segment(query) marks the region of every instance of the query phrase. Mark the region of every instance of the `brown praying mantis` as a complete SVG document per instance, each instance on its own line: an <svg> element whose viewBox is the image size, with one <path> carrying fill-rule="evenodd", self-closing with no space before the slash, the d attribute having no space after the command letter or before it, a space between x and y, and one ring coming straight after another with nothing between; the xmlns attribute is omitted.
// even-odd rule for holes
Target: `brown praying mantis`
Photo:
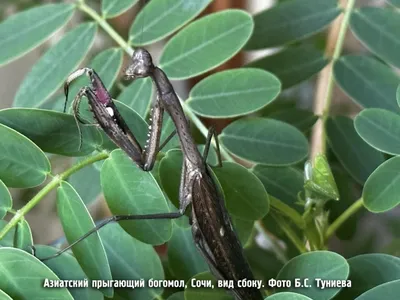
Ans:
<svg viewBox="0 0 400 300"><path fill-rule="evenodd" d="M170 135L164 143L160 146L161 129L164 109L169 114L175 126L180 142L183 153L183 162L179 194L179 210L175 212L141 215L119 215L110 217L102 222L69 246L44 260L56 257L110 222L126 220L149 219L172 219L181 217L185 212L187 208L191 203L191 210L190 223L195 244L207 262L211 271L217 279L226 280L232 280L236 283L242 279L253 280L254 276L246 259L241 245L225 206L223 197L212 176L206 161L213 134L216 138L215 130L210 129L207 138L203 156L199 152L189 130L189 125L177 96L172 85L164 72L153 64L151 56L147 50L139 48L134 52L131 63L125 71L125 78L132 79L150 77L157 88L157 98L152 107L151 118L147 143L143 150L119 112L107 90L94 70L89 68L80 69L71 74L66 81L64 88L67 97L69 84L75 79L85 74L89 76L92 85L80 89L73 103L74 117L80 122L85 122L79 116L79 104L83 95L87 98L91 109L97 122L114 143L127 153L130 158L144 171L152 170L158 151L165 145L175 132ZM261 291L255 288L247 288L239 287L235 284L232 290L237 300L258 300L263 299ZM219 151L218 138L215 143ZM221 158L219 154L219 161L221 166Z"/></svg>

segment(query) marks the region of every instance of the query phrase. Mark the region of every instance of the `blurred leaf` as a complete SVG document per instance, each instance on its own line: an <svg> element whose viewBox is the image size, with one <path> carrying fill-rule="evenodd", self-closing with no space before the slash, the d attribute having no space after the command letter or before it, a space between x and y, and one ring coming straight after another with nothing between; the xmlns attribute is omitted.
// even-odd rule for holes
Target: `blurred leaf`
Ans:
<svg viewBox="0 0 400 300"><path fill-rule="evenodd" d="M260 279L266 281L272 278L276 278L279 271L283 266L282 262L277 259L275 254L260 248L254 244L249 247L244 249L246 257L249 263L254 274L256 279Z"/></svg>
<svg viewBox="0 0 400 300"><path fill-rule="evenodd" d="M29 252L27 253L31 253L31 248L30 248L33 244L33 240L32 233L30 227L28 223L25 219L23 219L18 222L15 231L13 247Z"/></svg>
<svg viewBox="0 0 400 300"><path fill-rule="evenodd" d="M19 249L5 247L0 249L0 278L5 278L8 280L0 280L0 289L9 295L13 299L30 299L34 298L39 299L54 299L65 300L63 299L73 300L73 299L67 288L43 288L46 283L45 279L49 281L58 280L59 278L48 268L41 262L33 256Z"/></svg>
<svg viewBox="0 0 400 300"><path fill-rule="evenodd" d="M230 215L230 216L234 229L239 240L243 248L244 248L249 241L249 239L251 236L253 229L255 220L250 220L242 219L231 214ZM229 213L231 212L228 209ZM230 202L229 199L228 202Z"/></svg>
<svg viewBox="0 0 400 300"><path fill-rule="evenodd" d="M182 291L175 293L171 295L166 299L168 300L185 300L184 296L184 292Z"/></svg>
<svg viewBox="0 0 400 300"><path fill-rule="evenodd" d="M396 10L389 8L367 7L363 7L353 11L351 16L350 27L352 31L359 40L371 51L382 59L390 63L399 68L400 66L400 58L398 54L398 48L400 44L400 14Z"/></svg>
<svg viewBox="0 0 400 300"><path fill-rule="evenodd" d="M57 210L66 238L70 244L78 239L96 226L95 225L86 207L79 196L70 184L64 181L57 190ZM97 231L80 242L72 248L74 255L89 279L94 280L111 280L112 278L110 269L105 251ZM106 297L113 297L113 287L100 288L100 290Z"/></svg>
<svg viewBox="0 0 400 300"><path fill-rule="evenodd" d="M162 288L151 288L147 287L147 280L151 279L164 280L164 274L159 257L152 246L143 243L135 239L125 232L119 225L114 223L103 227L100 231L100 235L104 245L110 265L112 274L114 280L144 280L145 284L145 288L121 288L115 289L115 292L124 299L152 299L160 297L163 290Z"/></svg>
<svg viewBox="0 0 400 300"><path fill-rule="evenodd" d="M400 280L396 280L389 282L378 286L368 291L367 291L355 299L358 300L375 300L379 298L380 299L391 300L397 300L400 293Z"/></svg>
<svg viewBox="0 0 400 300"><path fill-rule="evenodd" d="M250 119L241 119L232 123L225 128L219 138L224 147L240 158L259 163L273 166L294 164L304 159L308 153L308 144L306 139L303 134L294 127L290 125L277 120L262 118L252 118Z"/></svg>
<svg viewBox="0 0 400 300"><path fill-rule="evenodd" d="M46 156L34 143L24 136L16 131L4 125L0 124L0 135L2 139L0 146L0 178L7 187L25 188L37 186L41 184L46 179L47 175L50 171L50 162Z"/></svg>
<svg viewBox="0 0 400 300"><path fill-rule="evenodd" d="M397 206L400 202L398 187L397 185L400 181L400 157L393 157L380 165L370 176L366 182L363 191L363 198L365 207L372 212L377 213L387 211Z"/></svg>
<svg viewBox="0 0 400 300"><path fill-rule="evenodd" d="M94 202L97 198L101 192L100 179L100 174L99 170L92 164L74 173L69 177L68 181L74 188L80 196L86 206L87 206ZM76 164L77 163L82 160L76 160Z"/></svg>
<svg viewBox="0 0 400 300"><path fill-rule="evenodd" d="M354 299L361 294L371 289L384 283L392 281L400 278L400 259L391 255L381 254L363 254L347 259L350 267L350 274L349 278L352 282L352 287L343 289L338 296L339 299ZM370 275L374 273L374 277ZM383 299L380 296L379 299Z"/></svg>
<svg viewBox="0 0 400 300"><path fill-rule="evenodd" d="M358 114L354 121L355 128L360 137L372 147L378 150L389 154L398 155L400 154L400 117L398 114L382 109L376 109L372 108L370 109L365 109Z"/></svg>
<svg viewBox="0 0 400 300"><path fill-rule="evenodd" d="M280 292L282 293L278 293L271 295L273 296L268 297L268 300L312 300L312 299L306 296L299 294L291 292Z"/></svg>
<svg viewBox="0 0 400 300"><path fill-rule="evenodd" d="M269 194L277 198L299 212L303 210L301 206L296 204L298 201L298 195L303 189L304 181L304 177L303 172L293 167L270 167L262 165L256 164L252 169L253 173L260 179L268 193Z"/></svg>
<svg viewBox="0 0 400 300"><path fill-rule="evenodd" d="M170 79L187 79L204 73L220 65L235 55L243 46L249 38L253 28L253 21L250 15L244 11L231 9L211 14L196 21L190 24L169 40L160 58L160 68L163 69Z"/></svg>
<svg viewBox="0 0 400 300"><path fill-rule="evenodd" d="M47 261L42 262L49 268L62 280L82 280L87 279L87 277L81 268L77 261L71 254L63 253L55 259L45 260ZM75 299L86 300L100 300L104 299L104 298L100 291L93 288L69 288L68 290ZM55 254L58 250L52 247L41 245L35 245L36 251L36 256L39 258L43 257L48 257Z"/></svg>
<svg viewBox="0 0 400 300"><path fill-rule="evenodd" d="M400 0L387 0L385 1L391 4L396 7L399 7L400 9Z"/></svg>
<svg viewBox="0 0 400 300"><path fill-rule="evenodd" d="M10 210L12 207L12 200L11 195L5 184L4 184L2 180L0 180L0 219L3 219L6 215L9 209Z"/></svg>
<svg viewBox="0 0 400 300"><path fill-rule="evenodd" d="M172 237L168 244L168 256L169 268L171 272L176 278L187 281L193 276L201 272L208 271L209 269L207 264L203 257L202 257L193 240L192 231L191 227L187 228L182 228L178 226L174 226L173 233Z"/></svg>
<svg viewBox="0 0 400 300"><path fill-rule="evenodd" d="M261 181L245 167L233 162L224 162L223 167L221 168L216 168L213 170L219 181L224 192L227 210L234 216L246 220L254 221L262 218L269 212L269 202L268 195Z"/></svg>
<svg viewBox="0 0 400 300"><path fill-rule="evenodd" d="M128 86L123 89L123 90L117 98L117 100L125 104L131 108L135 111L143 118L145 118L148 112L151 105L152 93L152 80L149 78L142 78L134 81Z"/></svg>
<svg viewBox="0 0 400 300"><path fill-rule="evenodd" d="M305 0L299 1L291 0L277 5L272 8L261 12L254 16L255 27L253 34L246 47L247 50L259 49L277 46L289 43L306 38L317 32L321 31L328 25L340 14L341 10L336 0L315 1L313 0Z"/></svg>
<svg viewBox="0 0 400 300"><path fill-rule="evenodd" d="M289 279L293 281L296 279L308 279L307 282L301 281L304 286L302 287L283 288L279 290L299 293L309 297L312 299L330 299L339 292L340 288L336 288L322 289L317 287L315 279L326 280L346 280L349 274L349 265L343 257L333 252L325 251L314 251L312 252L304 253L290 260L280 271L277 278L279 280ZM311 285L308 287L305 285Z"/></svg>
<svg viewBox="0 0 400 300"><path fill-rule="evenodd" d="M97 28L94 23L84 23L69 32L54 46L47 51L34 66L30 72L25 77L17 92L13 105L16 107L38 107L58 89L66 78L79 64L84 58L93 43Z"/></svg>
<svg viewBox="0 0 400 300"><path fill-rule="evenodd" d="M310 111L294 108L287 108L289 109L279 110L268 114L268 118L276 119L294 126L298 129L303 132L308 132L319 118Z"/></svg>
<svg viewBox="0 0 400 300"><path fill-rule="evenodd" d="M0 45L1 49L0 56L0 66L16 59L38 46L50 37L55 32L69 21L73 14L75 6L72 4L48 4L35 7L31 9L20 12L9 17L0 24Z"/></svg>
<svg viewBox="0 0 400 300"><path fill-rule="evenodd" d="M15 229L17 227L12 227L10 231L0 240L0 248L3 247L13 247L14 243ZM8 223L8 222L4 220L0 220L0 230L4 230L3 229Z"/></svg>
<svg viewBox="0 0 400 300"><path fill-rule="evenodd" d="M179 208L179 191L181 175L182 161L183 155L181 150L173 149L168 151L162 159L160 163L159 170L159 174L161 183L163 190L168 196L170 200L176 208Z"/></svg>
<svg viewBox="0 0 400 300"><path fill-rule="evenodd" d="M152 0L141 10L130 29L129 38L132 44L136 46L142 46L156 42L176 31L198 15L208 6L211 0L198 0L194 1L178 0Z"/></svg>
<svg viewBox="0 0 400 300"><path fill-rule="evenodd" d="M249 68L239 68L241 69L226 70L207 77L197 84L190 92L189 98L186 102L193 111L199 115L211 118L227 118L241 116L255 112L274 100L280 92L280 82L275 76L262 70Z"/></svg>
<svg viewBox="0 0 400 300"><path fill-rule="evenodd" d="M396 97L397 99L397 103L400 107L400 84L397 89Z"/></svg>
<svg viewBox="0 0 400 300"><path fill-rule="evenodd" d="M383 154L377 151L364 142L358 135L354 128L354 125L352 120L346 117L336 117L327 119L327 134L330 146L338 159L344 167L356 181L363 185L370 175L384 160Z"/></svg>
<svg viewBox="0 0 400 300"><path fill-rule="evenodd" d="M101 170L101 182L107 203L113 215L125 215L129 214L136 215L140 215L162 213L169 213L169 207L164 195L151 173L145 172L134 165L128 157L120 150L114 150L110 155L110 157L105 161ZM130 234L141 241L149 244L158 245L162 244L169 240L172 233L171 220L129 220L118 223Z"/></svg>
<svg viewBox="0 0 400 300"><path fill-rule="evenodd" d="M340 58L334 65L334 74L336 81L345 93L349 95L356 103L365 108L382 108L396 112L400 111L397 105L395 95L400 78L392 69L371 57L359 55L347 55Z"/></svg>
<svg viewBox="0 0 400 300"><path fill-rule="evenodd" d="M137 0L102 0L101 6L102 14L103 18L107 19L109 18L113 18L125 12L139 1Z"/></svg>
<svg viewBox="0 0 400 300"><path fill-rule="evenodd" d="M5 293L4 291L0 290L0 299L3 300L13 300L10 296Z"/></svg>
<svg viewBox="0 0 400 300"><path fill-rule="evenodd" d="M283 90L293 86L307 79L316 74L328 64L329 60L325 57L323 52L310 45L301 45L297 46L290 46L275 54L264 57L248 64L247 67L260 68L276 75L281 82Z"/></svg>
<svg viewBox="0 0 400 300"><path fill-rule="evenodd" d="M82 133L82 142L81 149L79 149L80 140L80 136L78 131L77 124L73 116L49 110L22 108L12 108L0 110L0 122L16 130L30 139L40 147L43 151L66 156L83 156L92 153L101 143L101 136L96 127L79 125Z"/></svg>
<svg viewBox="0 0 400 300"><path fill-rule="evenodd" d="M186 288L184 293L185 297L185 300L201 300L205 299L220 300L232 300L233 298L225 289L221 288L217 288L217 283L215 277L208 272L204 272L191 277L200 280L211 281L211 283L216 288L206 288L192 287L190 284L192 280L188 280L187 284L187 288Z"/></svg>

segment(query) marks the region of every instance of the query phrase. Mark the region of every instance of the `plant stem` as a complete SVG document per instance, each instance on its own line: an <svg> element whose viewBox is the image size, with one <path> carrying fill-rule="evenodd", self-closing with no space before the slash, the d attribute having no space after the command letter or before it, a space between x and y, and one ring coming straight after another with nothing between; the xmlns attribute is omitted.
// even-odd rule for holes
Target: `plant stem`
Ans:
<svg viewBox="0 0 400 300"><path fill-rule="evenodd" d="M77 8L84 12L94 19L103 29L126 53L131 57L134 51L132 47L111 27L105 19L101 17L98 13L86 4L83 2L77 2Z"/></svg>
<svg viewBox="0 0 400 300"><path fill-rule="evenodd" d="M295 210L281 201L274 197L270 195L269 194L270 203L271 207L275 208L277 210L282 214L288 217L299 229L303 229L305 228L305 224L303 219L301 215Z"/></svg>
<svg viewBox="0 0 400 300"><path fill-rule="evenodd" d="M52 180L42 189L24 206L16 212L14 216L10 221L3 229L0 233L0 241L15 225L34 207L52 190L58 186L62 181L66 179L71 175L86 166L98 161L105 159L109 156L107 152L102 152L84 160L73 166L69 169L58 175L54 176Z"/></svg>
<svg viewBox="0 0 400 300"><path fill-rule="evenodd" d="M329 226L326 232L325 237L326 240L333 235L336 230L348 219L354 214L361 208L364 207L363 198L360 198L355 202L345 211Z"/></svg>
<svg viewBox="0 0 400 300"><path fill-rule="evenodd" d="M339 59L343 46L352 11L355 4L355 0L347 0L347 5L341 20L337 20L333 25L329 33L325 55L329 57L332 56L331 62L321 73L317 82L316 93L314 104L314 113L317 115L322 115L321 119L316 124L313 129L311 140L311 158L313 158L319 154L326 154L326 134L325 127L327 119L329 116L329 111L331 104L334 85L333 72L333 66L337 59ZM345 4L345 0L342 0L341 3Z"/></svg>
<svg viewBox="0 0 400 300"><path fill-rule="evenodd" d="M271 214L271 215L286 235L301 253L304 253L308 251L302 241L298 238L294 231L288 225L284 219L277 214Z"/></svg>

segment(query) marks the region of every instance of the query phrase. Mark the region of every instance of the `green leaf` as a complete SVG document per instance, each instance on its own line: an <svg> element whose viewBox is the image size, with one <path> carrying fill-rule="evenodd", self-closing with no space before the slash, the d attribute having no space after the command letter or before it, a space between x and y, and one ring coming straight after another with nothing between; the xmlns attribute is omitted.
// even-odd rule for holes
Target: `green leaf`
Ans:
<svg viewBox="0 0 400 300"><path fill-rule="evenodd" d="M75 6L72 4L49 4L32 8L13 15L0 24L0 47L2 50L0 54L0 66L16 59L38 46L46 40L55 32L69 21L73 14Z"/></svg>
<svg viewBox="0 0 400 300"><path fill-rule="evenodd" d="M354 121L355 129L362 139L371 146L378 150L389 154L398 155L400 154L400 117L398 114L382 109L375 109L365 109L358 114Z"/></svg>
<svg viewBox="0 0 400 300"><path fill-rule="evenodd" d="M114 223L103 227L100 231L100 235L104 245L110 265L112 274L114 280L145 280L145 288L129 288L123 289L121 288L115 289L115 293L125 299L146 299L150 300L155 298L159 298L164 289L160 288L151 288L147 287L147 280L151 279L164 280L164 274L161 262L159 256L152 246L143 243L135 239L125 232L119 225Z"/></svg>
<svg viewBox="0 0 400 300"><path fill-rule="evenodd" d="M273 166L294 164L304 159L308 153L308 144L306 139L303 134L294 127L288 124L276 120L263 118L254 118L250 119L243 119L233 122L223 130L219 138L222 144L232 153L240 158L259 163Z"/></svg>
<svg viewBox="0 0 400 300"><path fill-rule="evenodd" d="M4 291L0 290L0 299L3 300L13 300L10 296L5 293Z"/></svg>
<svg viewBox="0 0 400 300"><path fill-rule="evenodd" d="M397 103L400 107L400 84L397 89L396 97L397 99Z"/></svg>
<svg viewBox="0 0 400 300"><path fill-rule="evenodd" d="M46 101L62 84L65 79L79 64L83 59L89 50L94 40L97 27L94 23L84 23L66 34L59 42L45 53L25 77L17 92L14 102L14 107L38 107Z"/></svg>
<svg viewBox="0 0 400 300"><path fill-rule="evenodd" d="M291 292L280 292L282 293L278 293L271 295L273 296L268 297L268 300L312 300L312 299L306 296L299 294Z"/></svg>
<svg viewBox="0 0 400 300"><path fill-rule="evenodd" d="M376 213L386 211L392 209L400 203L400 199L397 186L400 181L400 157L393 157L380 165L370 176L366 182L363 191L363 198L365 207L369 210Z"/></svg>
<svg viewBox="0 0 400 300"><path fill-rule="evenodd" d="M399 113L399 108L396 103L396 91L400 78L392 69L373 58L367 56L355 55L347 55L340 58L334 65L334 74L336 81L345 93L346 93L358 104L365 108L382 108Z"/></svg>
<svg viewBox="0 0 400 300"><path fill-rule="evenodd" d="M0 240L0 248L3 247L12 247L14 246L14 242L15 230L16 227L12 227L10 231ZM0 230L2 230L8 223L8 222L4 220L0 220Z"/></svg>
<svg viewBox="0 0 400 300"><path fill-rule="evenodd" d="M279 271L283 266L282 262L276 257L276 254L270 251L267 251L259 247L254 243L248 247L244 249L245 255L249 263L254 275L256 279L260 279L266 282L270 279L276 277Z"/></svg>
<svg viewBox="0 0 400 300"><path fill-rule="evenodd" d="M46 299L73 300L72 296L66 288L44 288L46 282L44 279L51 281L59 279L54 273L41 262L33 256L19 249L5 247L0 249L0 278L4 279L0 281L0 289L9 295L13 299L30 299L34 298L39 299Z"/></svg>
<svg viewBox="0 0 400 300"><path fill-rule="evenodd" d="M364 293L355 299L358 300L373 300L378 299L393 300L397 300L400 293L400 280L395 280L378 286Z"/></svg>
<svg viewBox="0 0 400 300"><path fill-rule="evenodd" d="M37 186L41 184L46 179L47 175L50 171L50 162L44 153L30 140L16 131L4 125L0 124L0 135L2 139L0 146L0 178L7 187L25 188Z"/></svg>
<svg viewBox="0 0 400 300"><path fill-rule="evenodd" d="M268 114L268 118L276 119L294 126L298 129L303 132L308 132L319 118L310 111L294 108L287 108L289 109L279 110Z"/></svg>
<svg viewBox="0 0 400 300"><path fill-rule="evenodd" d="M23 134L30 139L41 148L45 152L53 153L66 156L83 156L92 153L102 142L101 136L96 127L79 125L82 133L82 140L81 149L79 149L80 141L80 137L76 121L73 116L49 110L22 108L12 108L0 110L0 122L14 129Z"/></svg>
<svg viewBox="0 0 400 300"><path fill-rule="evenodd" d="M172 274L177 278L187 281L192 277L198 273L210 270L209 269L208 266L204 259L201 255L194 242L193 239L191 227L187 228L182 228L178 226L174 226L173 233L172 237L168 244L168 256L169 268Z"/></svg>
<svg viewBox="0 0 400 300"><path fill-rule="evenodd" d="M117 100L125 104L131 108L135 111L143 118L145 118L149 110L151 103L153 86L152 85L152 80L149 78L141 78L132 82L130 85L123 89L123 90L117 98Z"/></svg>
<svg viewBox="0 0 400 300"><path fill-rule="evenodd" d="M208 6L211 0L198 0L189 2L185 0L151 0L139 13L130 29L129 38L132 44L136 46L141 46L153 43L167 36L180 28L196 17L202 11Z"/></svg>
<svg viewBox="0 0 400 300"><path fill-rule="evenodd" d="M233 162L224 162L222 168L215 168L214 171L224 191L226 205L228 210L233 216L246 220L257 220L262 218L269 212L269 202L268 195L261 181L245 167Z"/></svg>
<svg viewBox="0 0 400 300"><path fill-rule="evenodd" d="M221 288L217 288L217 283L215 277L208 272L204 272L191 277L197 280L205 280L206 282L211 281L211 284L216 288L204 288L194 287L190 285L191 281L190 279L187 283L187 287L184 292L185 300L201 300L205 299L220 300L232 300L233 298L225 289Z"/></svg>
<svg viewBox="0 0 400 300"><path fill-rule="evenodd" d="M3 182L4 181L0 180L0 219L3 219L6 215L8 211L12 208L12 200L11 195L7 187Z"/></svg>
<svg viewBox="0 0 400 300"><path fill-rule="evenodd" d="M289 292L295 292L309 297L312 299L330 299L339 292L340 288L334 288L324 289L318 288L315 279L326 280L346 280L349 274L349 265L343 257L333 252L325 251L314 251L312 252L304 253L290 260L282 269L279 273L277 279L279 280L288 279L292 281L301 279L301 283L304 287L295 287L293 284L290 288L280 289Z"/></svg>
<svg viewBox="0 0 400 300"><path fill-rule="evenodd" d="M349 280L352 280L352 287L350 288L343 289L338 296L338 299L354 299L361 294L377 286L400 278L400 259L394 256L383 254L363 254L347 259L350 266L350 275ZM374 273L374 277L370 275ZM379 299L383 299L380 296Z"/></svg>
<svg viewBox="0 0 400 300"><path fill-rule="evenodd" d="M400 8L400 0L387 0L385 1L396 7Z"/></svg>
<svg viewBox="0 0 400 300"><path fill-rule="evenodd" d="M364 142L357 133L354 128L353 122L351 119L344 117L336 117L327 119L327 134L330 146L338 159L344 167L355 180L361 184L363 184L369 176L384 160L383 154L377 151Z"/></svg>
<svg viewBox="0 0 400 300"><path fill-rule="evenodd" d="M385 61L399 68L400 66L400 58L398 54L398 49L400 46L400 14L396 10L389 8L367 7L362 7L352 12L350 24L350 28L357 38L371 51Z"/></svg>
<svg viewBox="0 0 400 300"><path fill-rule="evenodd" d="M256 164L252 169L252 172L260 179L268 193L282 201L299 212L303 211L302 210L302 206L296 204L298 201L298 194L303 191L304 177L303 172L293 167L270 167Z"/></svg>
<svg viewBox="0 0 400 300"><path fill-rule="evenodd" d="M138 215L162 213L169 213L169 207L164 195L151 173L145 172L137 167L121 150L114 150L110 155L110 157L105 161L101 170L101 182L107 203L113 215L128 215L126 214ZM128 233L141 241L149 244L158 245L162 244L169 240L172 233L171 220L127 220L119 223Z"/></svg>
<svg viewBox="0 0 400 300"><path fill-rule="evenodd" d="M175 293L171 295L166 299L168 300L185 300L184 296L184 292L182 291Z"/></svg>
<svg viewBox="0 0 400 300"><path fill-rule="evenodd" d="M190 24L182 30L169 41L165 47L160 59L160 68L163 69L170 79L187 79L204 73L218 66L232 57L242 48L249 38L253 28L253 22L251 16L247 13L241 10L232 10L234 9L211 14L196 21Z"/></svg>
<svg viewBox="0 0 400 300"><path fill-rule="evenodd" d="M260 68L275 74L282 83L282 89L286 89L308 79L312 76L316 74L328 64L329 60L325 57L323 52L310 45L301 45L297 46L292 46L282 50L276 54L270 55L249 63L246 67Z"/></svg>
<svg viewBox="0 0 400 300"><path fill-rule="evenodd" d="M219 72L204 79L193 87L190 93L189 98L186 102L195 113L202 116L213 118L227 118L241 116L255 112L274 100L280 92L280 82L276 77L269 73L258 69L243 68L239 69L229 70Z"/></svg>
<svg viewBox="0 0 400 300"><path fill-rule="evenodd" d="M246 46L246 50L259 49L276 46L289 43L306 38L317 32L321 31L328 25L340 14L341 10L336 0L315 1L311 0L296 1L292 0L281 3L270 9L261 12L254 16L255 25L253 34L250 40Z"/></svg>
<svg viewBox="0 0 400 300"><path fill-rule="evenodd" d="M77 261L71 254L63 253L55 259L45 260L47 261L42 262L49 268L62 280L82 280L87 279L87 277L81 268ZM100 291L90 287L86 288L79 287L81 288L70 288L68 289L71 294L75 299L90 300L100 300L104 299L104 298ZM39 258L43 257L48 257L55 254L58 250L52 247L41 245L35 245L36 251L36 256Z"/></svg>
<svg viewBox="0 0 400 300"><path fill-rule="evenodd" d="M161 160L159 168L159 174L161 183L163 190L167 195L170 200L176 208L179 208L179 190L180 184L182 163L183 155L181 150L173 149L167 152L165 156Z"/></svg>
<svg viewBox="0 0 400 300"><path fill-rule="evenodd" d="M57 190L57 211L67 240L70 244L95 227L95 225L86 207L79 196L70 184L64 181ZM97 231L80 242L72 248L74 255L84 271L91 280L111 280L112 278L110 269L105 251ZM106 297L112 297L113 293L113 287L99 289Z"/></svg>
<svg viewBox="0 0 400 300"><path fill-rule="evenodd" d="M17 224L14 237L14 241L13 246L20 249L29 252L27 253L31 253L31 248L30 248L33 244L33 240L32 233L28 222L24 219L20 221Z"/></svg>
<svg viewBox="0 0 400 300"><path fill-rule="evenodd" d="M125 12L139 1L137 0L102 0L101 7L102 13L102 17L106 19L115 17Z"/></svg>

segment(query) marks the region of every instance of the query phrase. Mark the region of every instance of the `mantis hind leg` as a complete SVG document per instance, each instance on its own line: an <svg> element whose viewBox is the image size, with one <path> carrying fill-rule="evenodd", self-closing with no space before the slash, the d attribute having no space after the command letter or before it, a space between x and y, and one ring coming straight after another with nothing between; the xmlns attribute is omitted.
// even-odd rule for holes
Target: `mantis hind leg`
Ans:
<svg viewBox="0 0 400 300"><path fill-rule="evenodd" d="M214 127L210 127L208 133L206 140L205 147L203 153L203 163L205 164L207 160L208 155L211 144L212 138L214 136L216 146L216 150L218 162L217 167L222 167L222 161L219 144L218 137L216 131Z"/></svg>
<svg viewBox="0 0 400 300"><path fill-rule="evenodd" d="M78 150L81 150L83 138L81 129L79 123L83 124L87 124L86 120L80 117L79 110L80 105L82 97L86 95L87 98L91 96L89 87L84 87L79 90L79 91L74 100L72 105L73 107L73 113L76 124L78 129L79 137L79 145Z"/></svg>

